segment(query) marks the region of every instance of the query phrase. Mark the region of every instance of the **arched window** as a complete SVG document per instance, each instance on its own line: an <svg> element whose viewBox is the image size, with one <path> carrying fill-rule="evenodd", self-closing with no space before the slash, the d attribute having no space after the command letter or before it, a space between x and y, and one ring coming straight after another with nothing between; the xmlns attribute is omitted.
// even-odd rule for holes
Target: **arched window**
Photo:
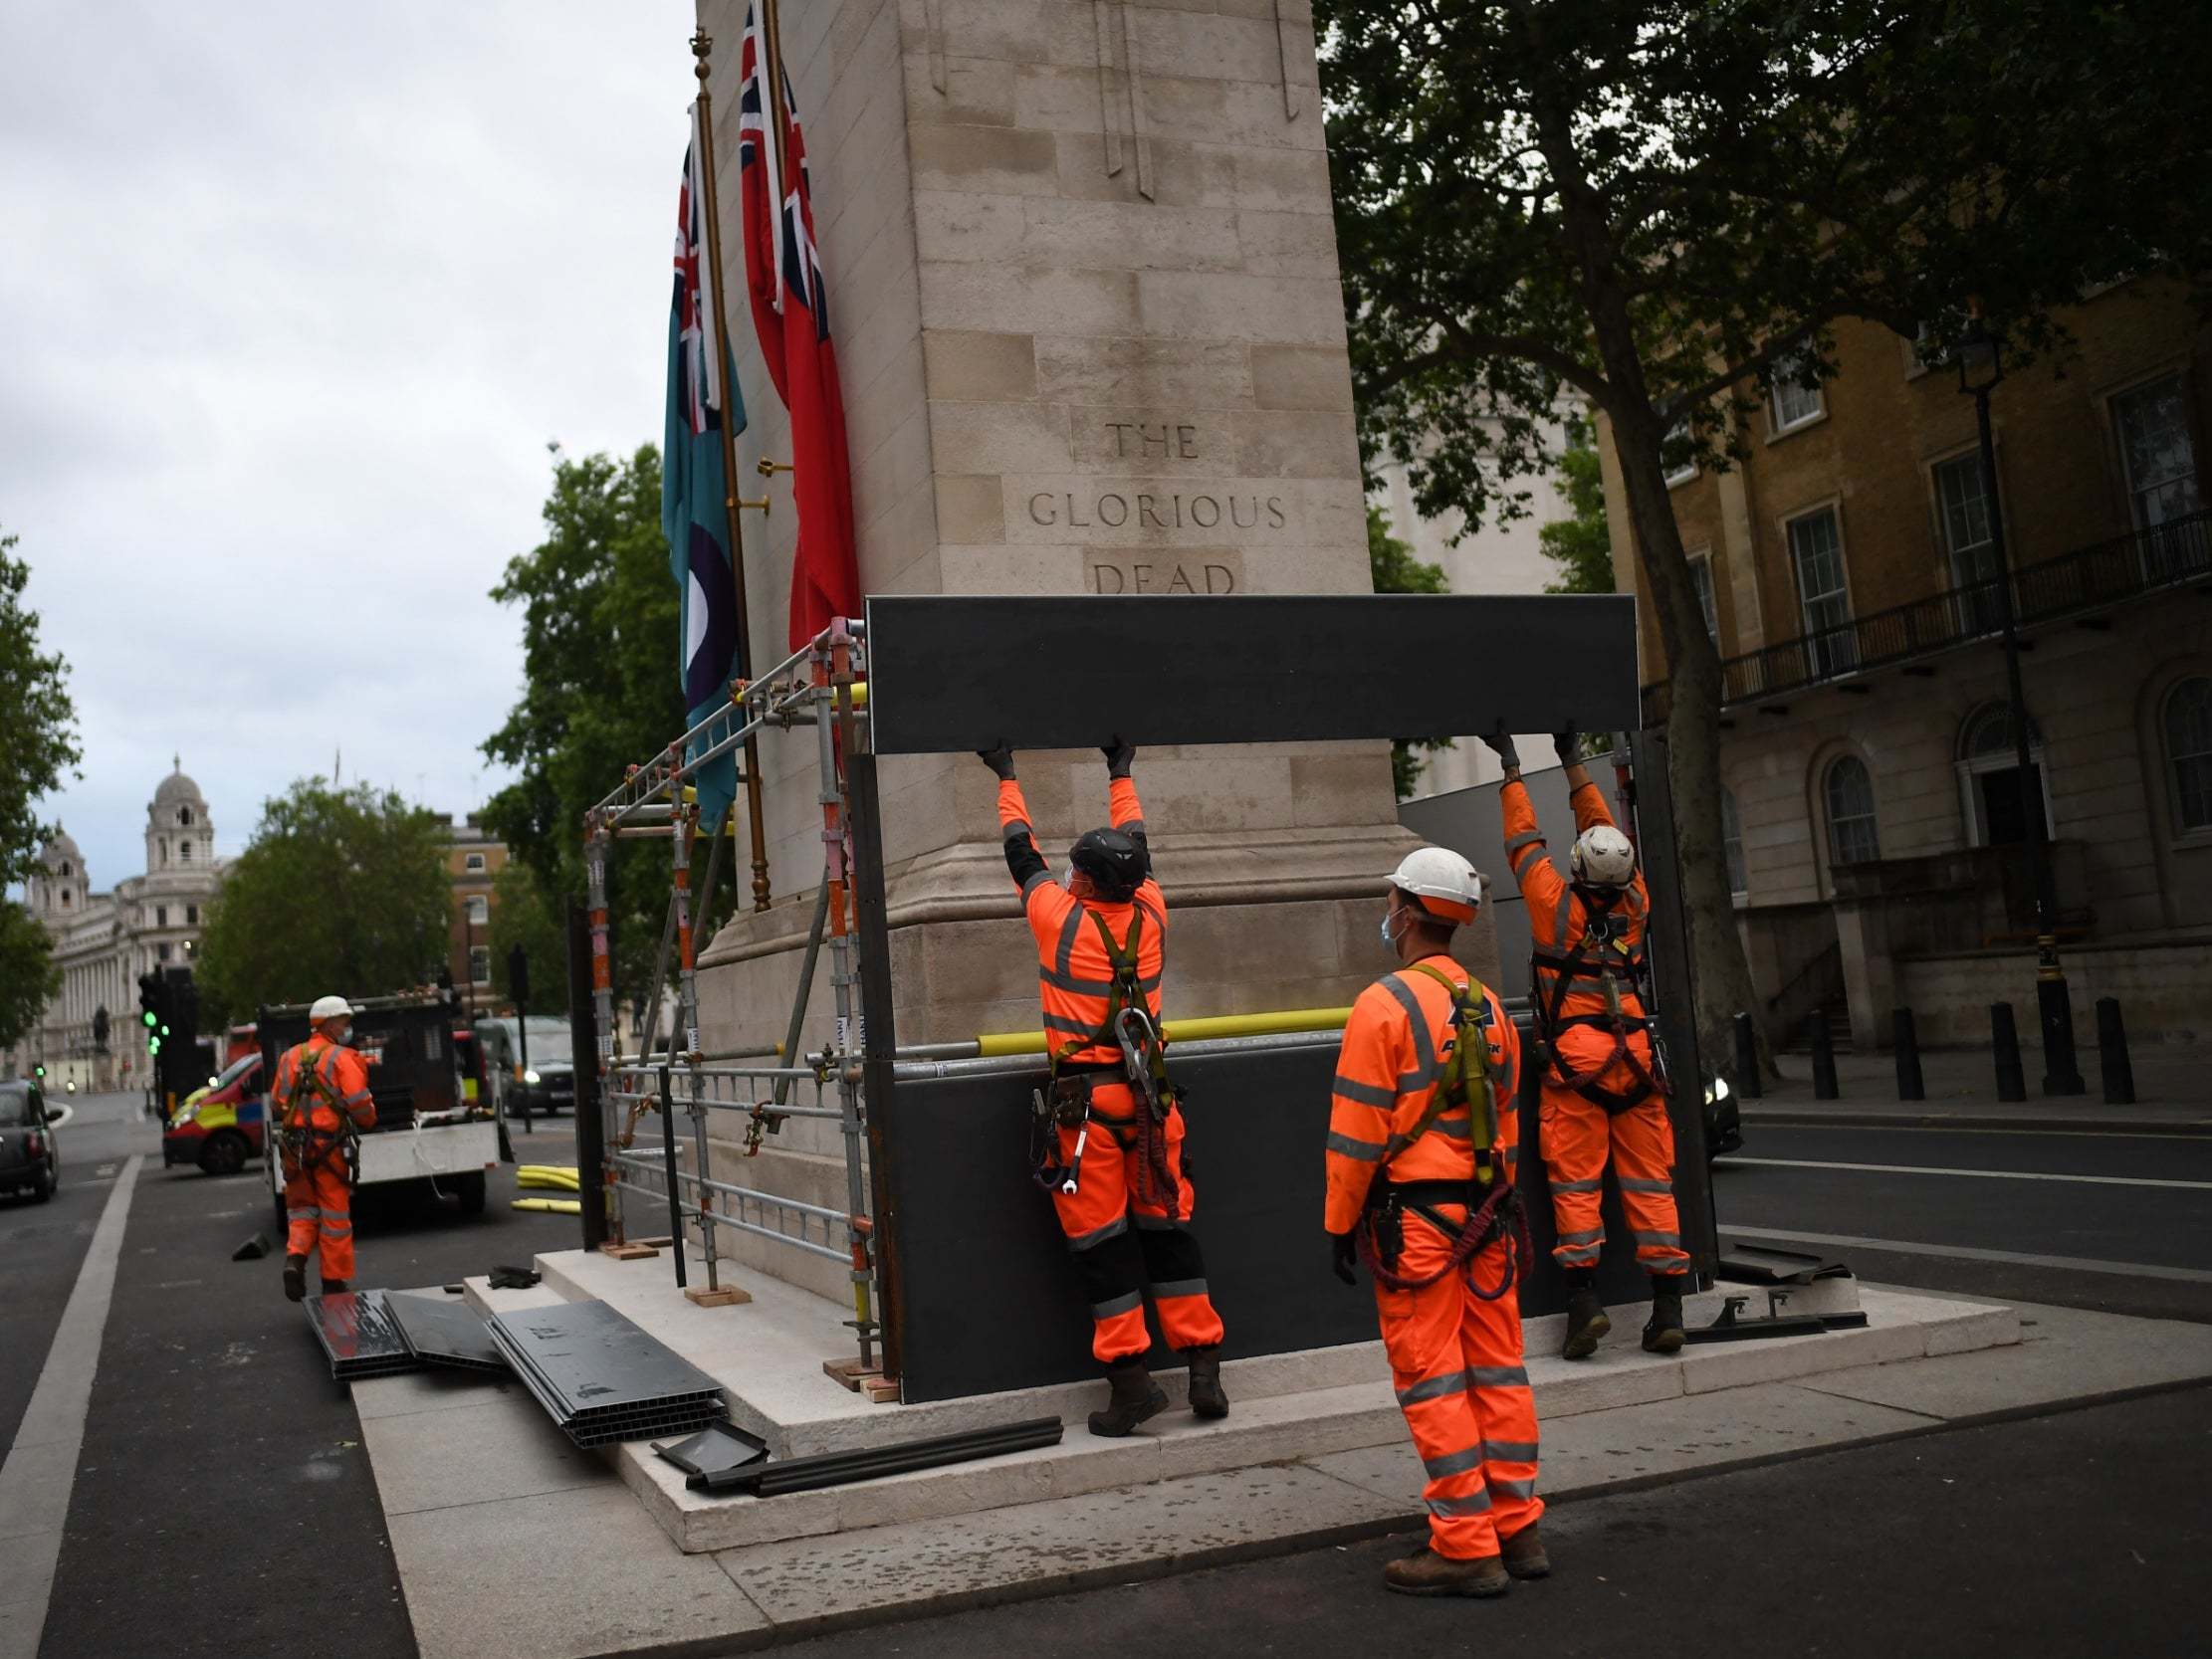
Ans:
<svg viewBox="0 0 2212 1659"><path fill-rule="evenodd" d="M1824 790L1828 822L1830 859L1833 866L1870 862L1880 859L1874 791L1868 767L1856 755L1846 754L1834 760L1827 773Z"/></svg>
<svg viewBox="0 0 2212 1659"><path fill-rule="evenodd" d="M61 864L60 873L64 877L69 877L72 873L72 866L70 862L66 860Z"/></svg>
<svg viewBox="0 0 2212 1659"><path fill-rule="evenodd" d="M190 826L192 822L192 815L190 807L179 807L177 821L180 826Z"/></svg>
<svg viewBox="0 0 2212 1659"><path fill-rule="evenodd" d="M2003 703L1990 703L1972 713L1961 727L1956 762L1968 843L1979 846L2017 845L2026 841L2032 826L2046 830L2051 818L2042 758L2043 736L2032 716L2027 723L2031 757L2026 789L2022 786L2010 708Z"/></svg>
<svg viewBox="0 0 2212 1659"><path fill-rule="evenodd" d="M2183 832L2212 828L2212 678L2192 677L2179 681L2166 696L2161 728L2171 777L2176 828Z"/></svg>
<svg viewBox="0 0 2212 1659"><path fill-rule="evenodd" d="M1725 864L1731 895L1741 896L1747 892L1747 879L1741 828L1736 804L1732 791L1723 787L1721 795L1722 843Z"/></svg>

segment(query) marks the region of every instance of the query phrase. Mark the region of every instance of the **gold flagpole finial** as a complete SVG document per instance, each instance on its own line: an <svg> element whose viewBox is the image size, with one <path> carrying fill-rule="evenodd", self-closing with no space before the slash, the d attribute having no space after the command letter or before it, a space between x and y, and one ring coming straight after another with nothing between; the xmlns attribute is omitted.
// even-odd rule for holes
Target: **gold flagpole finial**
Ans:
<svg viewBox="0 0 2212 1659"><path fill-rule="evenodd" d="M712 40L702 24L695 31L690 43L695 57L695 73L703 88L709 77Z"/></svg>

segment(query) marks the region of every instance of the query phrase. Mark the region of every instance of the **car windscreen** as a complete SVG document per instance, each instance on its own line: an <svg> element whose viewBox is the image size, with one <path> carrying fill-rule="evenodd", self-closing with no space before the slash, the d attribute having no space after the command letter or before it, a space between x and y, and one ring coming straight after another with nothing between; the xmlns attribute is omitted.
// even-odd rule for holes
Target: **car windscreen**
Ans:
<svg viewBox="0 0 2212 1659"><path fill-rule="evenodd" d="M211 1088L217 1090L227 1088L250 1070L260 1065L259 1054L250 1054L235 1061L217 1076Z"/></svg>
<svg viewBox="0 0 2212 1659"><path fill-rule="evenodd" d="M0 1128L37 1127L44 1122L34 1103L34 1096L28 1087L19 1085L14 1087L0 1086Z"/></svg>
<svg viewBox="0 0 2212 1659"><path fill-rule="evenodd" d="M527 1028L530 1062L532 1069L539 1069L547 1065L572 1066L572 1033L568 1022L562 1019L533 1017L528 1022Z"/></svg>

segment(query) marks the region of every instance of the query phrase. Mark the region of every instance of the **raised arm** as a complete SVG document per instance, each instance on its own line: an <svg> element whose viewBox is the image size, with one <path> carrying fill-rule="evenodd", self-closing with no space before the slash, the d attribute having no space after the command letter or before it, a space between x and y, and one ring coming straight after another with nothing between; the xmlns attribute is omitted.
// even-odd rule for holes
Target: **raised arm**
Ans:
<svg viewBox="0 0 2212 1659"><path fill-rule="evenodd" d="M1505 852L1523 898L1536 914L1548 915L1556 906L1565 884L1546 854L1546 844L1531 800L1517 768L1509 769L1500 794Z"/></svg>
<svg viewBox="0 0 2212 1659"><path fill-rule="evenodd" d="M1050 880L1048 866L1036 845L1026 803L1017 780L1010 752L1001 747L978 753L998 778L997 805L1002 841L1002 849L1013 881L1025 902L1033 891Z"/></svg>

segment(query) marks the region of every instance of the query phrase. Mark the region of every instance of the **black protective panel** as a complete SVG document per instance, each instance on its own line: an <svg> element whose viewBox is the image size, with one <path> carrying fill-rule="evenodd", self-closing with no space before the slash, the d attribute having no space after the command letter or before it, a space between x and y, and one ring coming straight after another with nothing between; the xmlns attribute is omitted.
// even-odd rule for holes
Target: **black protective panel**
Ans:
<svg viewBox="0 0 2212 1659"><path fill-rule="evenodd" d="M416 1369L419 1363L389 1310L385 1294L381 1289L307 1297L305 1307L310 1326L324 1351L334 1380L343 1382Z"/></svg>
<svg viewBox="0 0 2212 1659"><path fill-rule="evenodd" d="M887 1166L898 1204L904 1311L903 1397L912 1403L1096 1376L1087 1307L1048 1198L1031 1179L1027 1164L1029 1095L1044 1077L1041 1063L1034 1073L900 1079ZM1204 1249L1210 1291L1226 1327L1225 1355L1234 1357L1369 1341L1379 1335L1371 1287L1345 1288L1331 1275L1323 1222L1323 1154L1337 1042L1272 1049L1180 1054L1174 1073L1187 1094L1187 1158L1198 1201L1193 1228ZM1521 1158L1521 1186L1538 1260L1522 1289L1523 1312L1532 1316L1564 1307L1564 1286L1548 1255L1554 1233L1540 1159ZM1616 1304L1646 1295L1609 1172L1604 1200L1607 1234L1600 1289ZM1532 1089L1522 1099L1522 1147L1533 1152L1538 1128ZM1154 1330L1153 1365L1166 1369L1182 1363Z"/></svg>
<svg viewBox="0 0 2212 1659"><path fill-rule="evenodd" d="M655 1446L656 1455L692 1476L705 1477L727 1473L763 1461L769 1456L765 1439L726 1421L716 1421L690 1438Z"/></svg>
<svg viewBox="0 0 2212 1659"><path fill-rule="evenodd" d="M485 1328L484 1319L456 1297L393 1293L386 1298L389 1310L413 1355L427 1363L482 1372L505 1373L509 1367Z"/></svg>
<svg viewBox="0 0 2212 1659"><path fill-rule="evenodd" d="M871 721L876 753L1095 747L1117 734L1138 745L1381 738L1452 732L1621 729L1640 724L1634 598L1622 595L1021 596L876 596L868 601Z"/></svg>
<svg viewBox="0 0 2212 1659"><path fill-rule="evenodd" d="M531 1392L578 1447L699 1430L726 1411L718 1383L605 1304L588 1300L494 1315L486 1326L496 1346Z"/></svg>

